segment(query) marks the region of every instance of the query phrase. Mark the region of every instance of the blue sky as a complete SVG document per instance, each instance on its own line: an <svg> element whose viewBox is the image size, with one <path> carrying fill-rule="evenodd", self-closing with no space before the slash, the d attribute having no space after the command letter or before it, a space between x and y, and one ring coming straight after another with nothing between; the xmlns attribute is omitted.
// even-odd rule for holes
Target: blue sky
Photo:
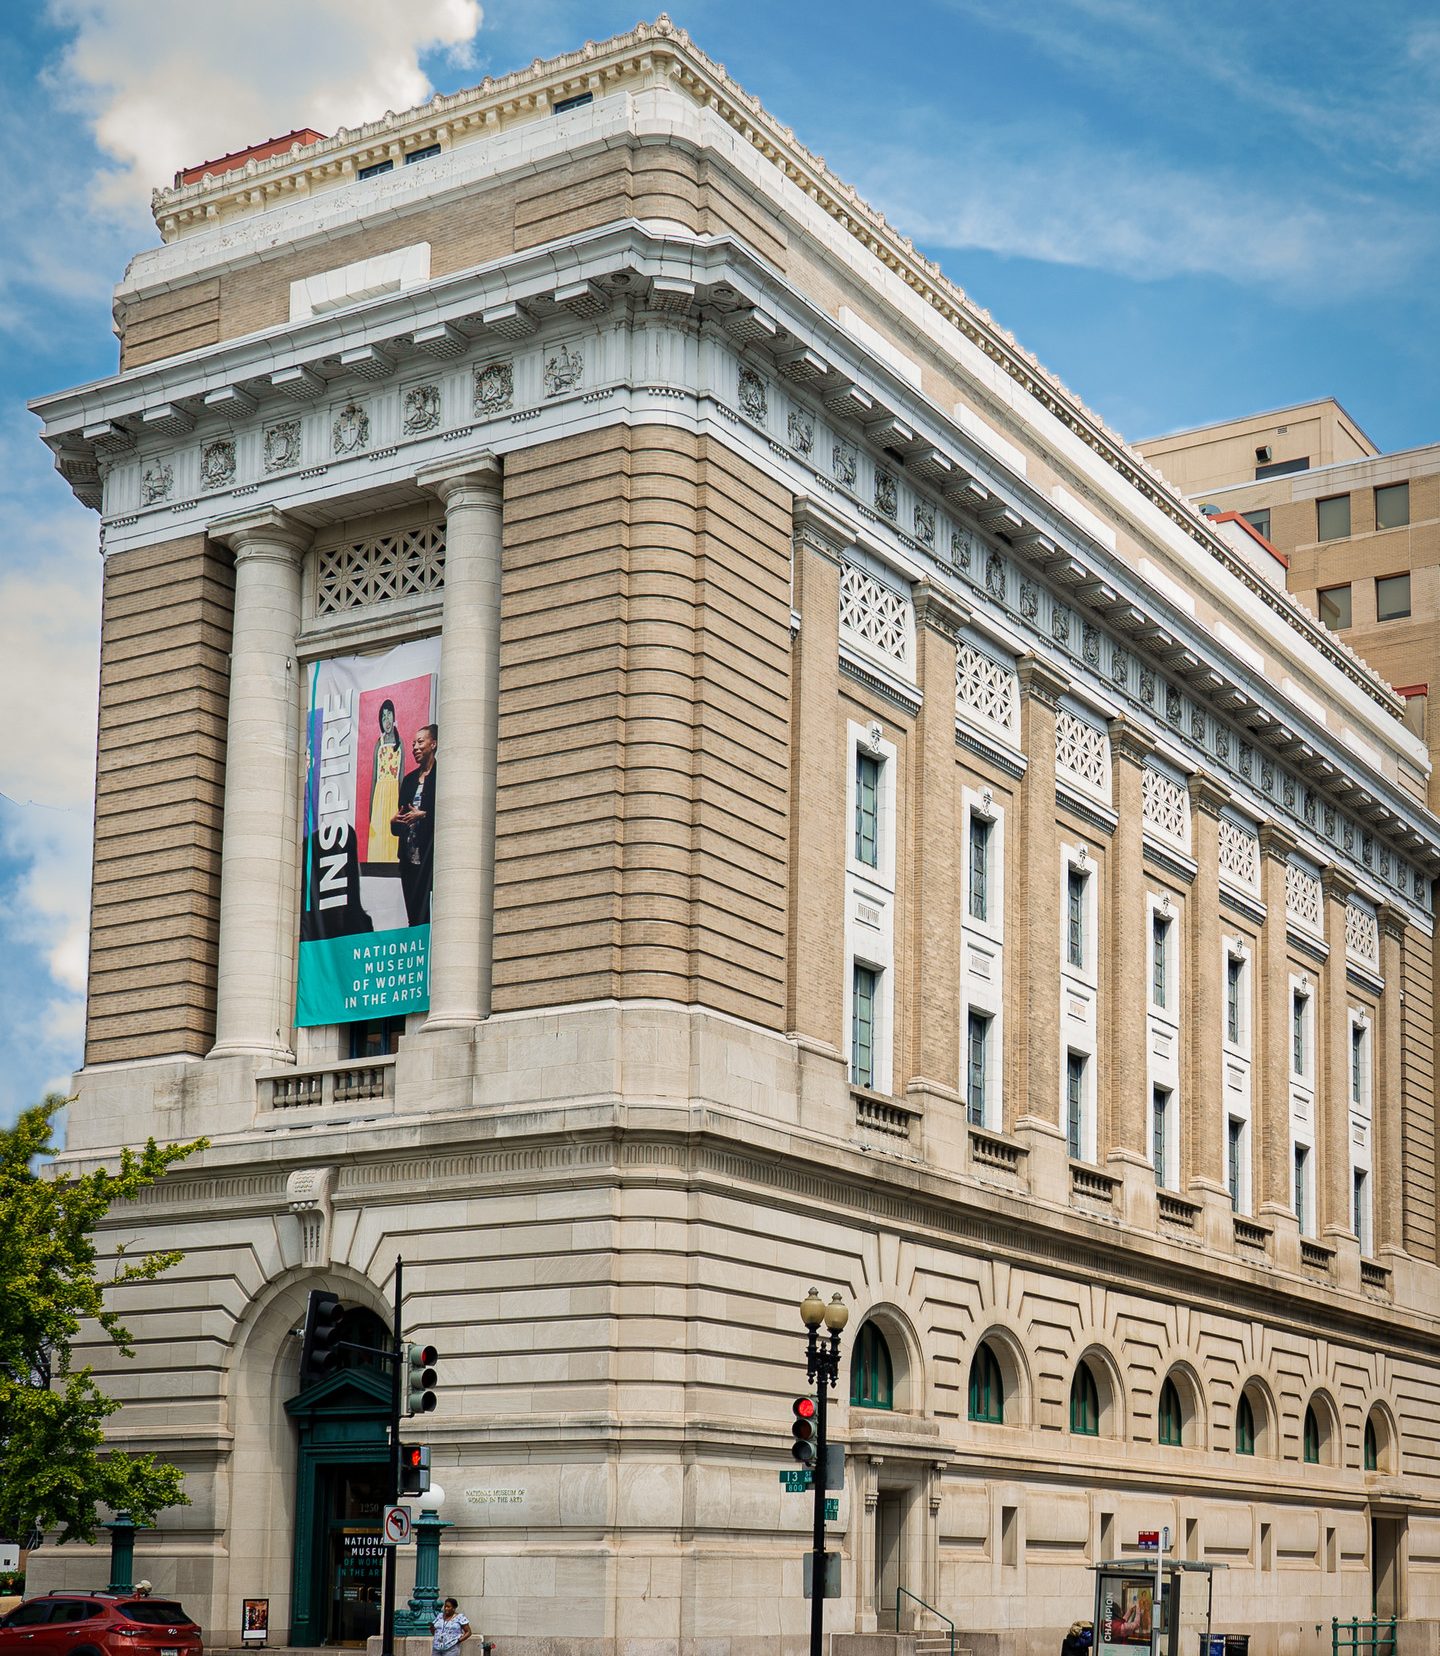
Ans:
<svg viewBox="0 0 1440 1656"><path fill-rule="evenodd" d="M1440 13L1417 4L1275 6L1212 0L906 0L893 5L676 0L670 16L1115 428L1132 439L1333 393L1384 450L1440 440ZM13 1037L0 1080L0 1122L79 1063L99 595L96 524L55 477L24 400L114 371L109 295L130 253L153 242L148 189L181 167L306 124L328 132L631 27L641 12L629 0L431 0L50 0L9 9L0 44L0 138L12 162L0 211L0 655L13 753L0 786L0 980Z"/></svg>

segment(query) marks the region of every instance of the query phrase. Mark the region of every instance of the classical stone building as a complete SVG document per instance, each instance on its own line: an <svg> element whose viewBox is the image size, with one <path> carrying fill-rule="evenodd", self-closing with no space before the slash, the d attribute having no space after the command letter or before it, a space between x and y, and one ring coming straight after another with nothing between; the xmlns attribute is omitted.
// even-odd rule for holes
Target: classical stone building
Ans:
<svg viewBox="0 0 1440 1656"><path fill-rule="evenodd" d="M1440 842L1424 803L1429 763L1396 695L666 21L363 128L228 162L156 195L161 246L136 256L116 296L121 372L35 405L60 468L102 517L106 570L88 1046L69 1132L72 1163L144 1137L209 1134L211 1147L107 1227L116 1245L183 1248L183 1266L122 1296L138 1358L113 1370L115 1442L162 1451L185 1469L192 1503L139 1542L144 1573L233 1642L245 1596L268 1596L274 1633L305 1645L365 1634L383 1388L361 1363L304 1386L294 1330L311 1289L328 1288L372 1328L405 1258L405 1330L442 1350L441 1409L423 1427L446 1498L443 1580L509 1656L792 1656L804 1648L808 1502L782 1489L810 1284L852 1306L835 1430L847 1447L835 1630L891 1628L901 1589L956 1620L970 1649L1045 1653L1091 1605L1091 1564L1166 1524L1186 1559L1220 1565L1215 1616L1269 1656L1313 1650L1329 1616L1398 1608L1410 1638L1440 1618L1431 894ZM60 1549L36 1555L35 1583L93 1581L97 1561Z"/></svg>
<svg viewBox="0 0 1440 1656"><path fill-rule="evenodd" d="M1431 761L1430 804L1440 803L1435 768L1440 722L1428 720L1428 689L1440 672L1440 442L1384 455L1336 401L1326 400L1182 432L1139 445L1143 453L1205 510L1226 519L1237 515L1265 537L1284 562L1286 585L1319 619L1374 666L1407 701L1407 723L1425 738Z"/></svg>

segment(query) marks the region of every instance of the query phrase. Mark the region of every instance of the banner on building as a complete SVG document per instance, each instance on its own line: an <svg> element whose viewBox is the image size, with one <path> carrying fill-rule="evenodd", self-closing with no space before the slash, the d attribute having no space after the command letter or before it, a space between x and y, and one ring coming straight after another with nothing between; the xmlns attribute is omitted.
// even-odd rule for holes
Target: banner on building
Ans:
<svg viewBox="0 0 1440 1656"><path fill-rule="evenodd" d="M387 1018L428 1009L428 966L438 744L435 726L440 640L429 639L401 645L382 653L333 658L311 664L308 683L302 899L296 1022L302 1027Z"/></svg>

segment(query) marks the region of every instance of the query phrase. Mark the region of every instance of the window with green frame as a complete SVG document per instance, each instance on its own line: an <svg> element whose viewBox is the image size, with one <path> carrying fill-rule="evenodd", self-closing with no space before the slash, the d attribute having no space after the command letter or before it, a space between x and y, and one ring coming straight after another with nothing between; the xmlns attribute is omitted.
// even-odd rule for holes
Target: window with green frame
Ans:
<svg viewBox="0 0 1440 1656"><path fill-rule="evenodd" d="M1318 1420L1313 1406L1306 1406L1303 1424L1303 1461L1308 1464L1320 1464L1320 1433Z"/></svg>
<svg viewBox="0 0 1440 1656"><path fill-rule="evenodd" d="M1162 1386L1159 1399L1158 1422L1158 1442L1167 1446L1180 1446L1183 1442L1183 1413L1179 1392L1173 1380L1167 1377Z"/></svg>
<svg viewBox="0 0 1440 1656"><path fill-rule="evenodd" d="M1254 1456L1255 1452L1255 1423L1253 1410L1249 1397L1242 1392L1237 1406L1235 1436L1235 1452L1240 1455Z"/></svg>
<svg viewBox="0 0 1440 1656"><path fill-rule="evenodd" d="M850 1400L851 1406L893 1410L893 1365L886 1341L880 1328L873 1322L867 1322L861 1329L852 1347L852 1379Z"/></svg>
<svg viewBox="0 0 1440 1656"><path fill-rule="evenodd" d="M999 1364L989 1345L981 1343L971 1364L969 1379L969 1420L989 1423L1004 1423L1004 1384Z"/></svg>
<svg viewBox="0 0 1440 1656"><path fill-rule="evenodd" d="M1098 1388L1093 1374L1088 1364L1082 1360L1076 1368L1070 1392L1070 1427L1072 1434L1099 1436L1099 1401Z"/></svg>
<svg viewBox="0 0 1440 1656"><path fill-rule="evenodd" d="M1363 1438L1363 1468L1367 1471L1375 1471L1379 1468L1378 1438L1373 1415L1366 1419Z"/></svg>

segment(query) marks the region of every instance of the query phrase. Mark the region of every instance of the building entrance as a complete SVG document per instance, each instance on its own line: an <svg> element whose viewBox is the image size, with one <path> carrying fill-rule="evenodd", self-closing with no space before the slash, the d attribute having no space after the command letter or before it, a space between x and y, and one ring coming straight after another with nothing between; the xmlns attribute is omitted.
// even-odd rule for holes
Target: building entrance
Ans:
<svg viewBox="0 0 1440 1656"><path fill-rule="evenodd" d="M1378 1617L1404 1616L1404 1609L1401 1577L1405 1523L1403 1519L1375 1515L1371 1520L1372 1614Z"/></svg>
<svg viewBox="0 0 1440 1656"><path fill-rule="evenodd" d="M388 1473L389 1375L356 1366L333 1374L290 1400L285 1407L298 1429L290 1644L297 1646L361 1646L379 1627L383 1551L379 1539Z"/></svg>
<svg viewBox="0 0 1440 1656"><path fill-rule="evenodd" d="M902 1583L903 1551L904 1499L902 1492L891 1493L881 1490L875 1512L875 1565L874 1588L877 1625L880 1629L897 1629L896 1612L897 1592Z"/></svg>

